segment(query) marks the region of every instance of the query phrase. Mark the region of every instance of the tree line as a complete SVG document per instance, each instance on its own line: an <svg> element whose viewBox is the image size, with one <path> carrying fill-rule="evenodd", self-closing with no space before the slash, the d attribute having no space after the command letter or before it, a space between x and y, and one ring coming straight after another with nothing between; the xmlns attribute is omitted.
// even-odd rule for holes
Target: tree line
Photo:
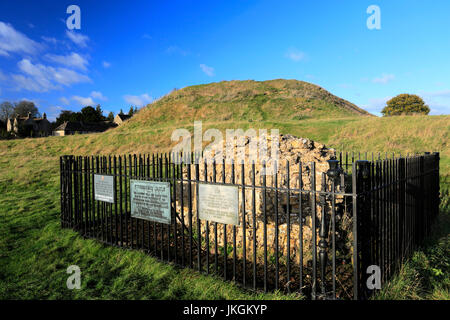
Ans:
<svg viewBox="0 0 450 320"><path fill-rule="evenodd" d="M75 122L94 123L104 121L114 121L114 113L110 112L107 117L104 116L100 105L97 105L95 109L91 106L87 106L83 108L79 112L75 112L68 110L62 110L58 117L56 118L55 125L58 126L67 121L71 122ZM132 116L138 111L137 107L131 106L128 115ZM121 108L119 114L124 114Z"/></svg>
<svg viewBox="0 0 450 320"><path fill-rule="evenodd" d="M114 121L114 113L110 112L106 118L103 114L103 111L100 105L97 105L96 108L89 106L84 107L78 112L67 110L62 110L56 119L55 124L59 125L66 121L81 121L87 123L92 123L104 121ZM8 119L12 119L16 117L25 117L29 115L33 118L40 117L42 116L34 102L23 100L19 102L13 102L5 101L0 104L0 118L5 124ZM131 116L138 112L138 108L131 106L127 114ZM123 115L125 114L122 109L118 113Z"/></svg>

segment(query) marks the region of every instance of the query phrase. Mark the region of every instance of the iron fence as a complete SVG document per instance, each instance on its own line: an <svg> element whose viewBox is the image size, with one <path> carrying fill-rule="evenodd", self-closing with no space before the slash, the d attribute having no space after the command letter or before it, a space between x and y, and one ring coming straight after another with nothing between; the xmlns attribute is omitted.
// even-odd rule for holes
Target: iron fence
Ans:
<svg viewBox="0 0 450 320"><path fill-rule="evenodd" d="M180 266L193 268L203 273L217 275L253 290L299 292L312 299L366 299L373 291L366 286L368 267L374 265L380 268L382 286L430 232L430 227L439 210L439 153L403 157L396 155L361 160L361 154L338 153L335 160L329 160L325 170L323 164L282 161L272 177L260 174L267 164L180 163L167 154L147 154L120 156L64 156L60 157L61 209L61 226L79 231L85 237L97 239L109 245L143 250L160 259ZM131 217L130 180L162 181L170 183L171 224L166 224ZM239 225L230 225L199 219L198 190L200 184L234 186L239 189ZM95 200L94 178L96 174L113 176L114 204Z"/></svg>

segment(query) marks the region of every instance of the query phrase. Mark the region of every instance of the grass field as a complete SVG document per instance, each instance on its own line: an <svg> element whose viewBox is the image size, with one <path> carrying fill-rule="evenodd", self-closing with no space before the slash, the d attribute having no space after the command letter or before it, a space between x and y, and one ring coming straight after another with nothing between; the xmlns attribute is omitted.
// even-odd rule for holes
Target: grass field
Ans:
<svg viewBox="0 0 450 320"><path fill-rule="evenodd" d="M242 299L298 299L295 295L288 296L280 293L268 294L256 294L243 291L232 284L185 269L179 269L156 260L140 252L107 247L91 240L86 240L70 230L61 230L59 223L59 156L64 154L87 155L170 151L170 135L174 128L193 128L189 118L184 121L169 120L163 124L153 123L147 126L145 121L136 116L128 124L101 134L0 141L0 299ZM204 128L278 128L281 132L316 140L335 148L354 151L406 152L441 151L441 190L444 195L441 206L442 215L431 240L405 264L402 270L377 297L388 299L449 299L450 232L448 191L450 184L450 116L424 116L381 118L359 116L334 119L277 120L213 121L204 123ZM79 265L82 273L82 289L73 291L66 289L66 268L73 264Z"/></svg>

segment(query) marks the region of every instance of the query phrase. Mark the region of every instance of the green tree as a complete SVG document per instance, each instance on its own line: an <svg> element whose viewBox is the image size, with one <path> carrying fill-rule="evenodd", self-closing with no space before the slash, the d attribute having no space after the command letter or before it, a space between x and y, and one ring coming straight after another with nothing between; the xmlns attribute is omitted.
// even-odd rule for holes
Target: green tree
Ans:
<svg viewBox="0 0 450 320"><path fill-rule="evenodd" d="M107 120L111 122L114 121L114 113L113 112L109 112L107 119Z"/></svg>
<svg viewBox="0 0 450 320"><path fill-rule="evenodd" d="M101 108L100 104L97 104L96 109L95 109L98 114L100 118L99 122L100 121L107 119L103 116L103 110Z"/></svg>
<svg viewBox="0 0 450 320"><path fill-rule="evenodd" d="M381 112L383 116L404 115L419 114L423 114L427 115L430 111L429 107L425 103L422 98L416 95L410 94L400 94L393 98L388 101L386 105Z"/></svg>
<svg viewBox="0 0 450 320"><path fill-rule="evenodd" d="M130 108L128 114L129 116L133 116L134 112L134 110L133 106L130 106Z"/></svg>
<svg viewBox="0 0 450 320"><path fill-rule="evenodd" d="M80 121L82 117L80 112L73 112L69 110L62 110L59 115L56 119L55 124L55 126L58 126L67 121L70 122L75 122Z"/></svg>
<svg viewBox="0 0 450 320"><path fill-rule="evenodd" d="M81 109L81 120L84 122L88 123L99 122L105 119L103 115L102 116L102 111L99 105L98 105L96 109L90 106L85 107Z"/></svg>
<svg viewBox="0 0 450 320"><path fill-rule="evenodd" d="M124 115L123 110L121 108L119 114L122 115Z"/></svg>

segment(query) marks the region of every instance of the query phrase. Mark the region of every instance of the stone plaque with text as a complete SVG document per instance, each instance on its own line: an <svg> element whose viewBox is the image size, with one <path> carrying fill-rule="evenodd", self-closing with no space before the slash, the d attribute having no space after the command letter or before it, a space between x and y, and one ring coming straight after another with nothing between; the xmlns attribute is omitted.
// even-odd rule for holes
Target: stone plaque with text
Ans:
<svg viewBox="0 0 450 320"><path fill-rule="evenodd" d="M168 224L171 224L171 210L170 187L170 183L168 182L145 181L141 180L131 180L130 186L131 204L131 217Z"/></svg>
<svg viewBox="0 0 450 320"><path fill-rule="evenodd" d="M106 175L94 174L94 188L95 200L97 200L110 203L114 203L114 176L110 175Z"/></svg>
<svg viewBox="0 0 450 320"><path fill-rule="evenodd" d="M238 187L236 186L215 185L199 183L198 188L199 214L199 218L205 220L226 224L235 225L239 225L238 202Z"/></svg>

